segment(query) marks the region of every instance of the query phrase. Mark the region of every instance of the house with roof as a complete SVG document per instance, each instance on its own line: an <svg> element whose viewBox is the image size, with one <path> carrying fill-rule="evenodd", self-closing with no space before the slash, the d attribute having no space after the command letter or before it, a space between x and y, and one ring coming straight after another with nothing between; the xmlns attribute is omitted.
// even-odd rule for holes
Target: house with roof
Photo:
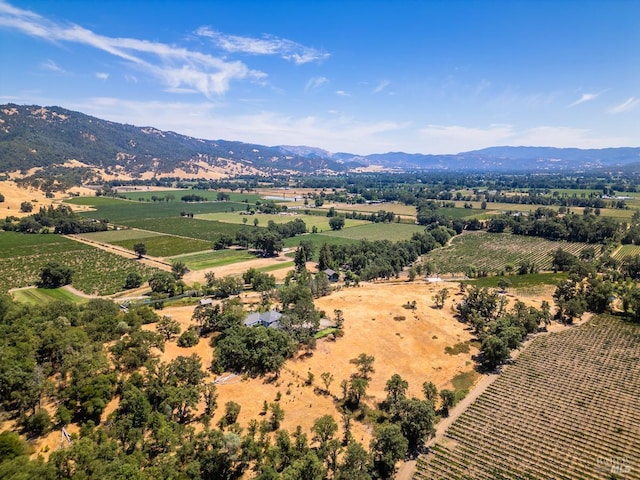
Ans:
<svg viewBox="0 0 640 480"><path fill-rule="evenodd" d="M248 327L252 327L260 325L268 328L272 328L279 329L280 325L279 321L283 314L275 310L270 310L266 312L253 312L248 315L244 320L243 324Z"/></svg>
<svg viewBox="0 0 640 480"><path fill-rule="evenodd" d="M324 270L324 272L327 276L330 282L337 282L339 279L339 273L329 268L328 268Z"/></svg>

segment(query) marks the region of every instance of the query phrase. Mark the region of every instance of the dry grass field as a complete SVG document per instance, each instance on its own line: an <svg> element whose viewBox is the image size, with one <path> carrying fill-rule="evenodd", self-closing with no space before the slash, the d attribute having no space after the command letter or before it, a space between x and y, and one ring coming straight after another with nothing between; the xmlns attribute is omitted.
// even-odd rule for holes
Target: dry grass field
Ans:
<svg viewBox="0 0 640 480"><path fill-rule="evenodd" d="M4 202L0 203L0 216L4 217L9 216L23 217L30 214L20 212L20 206L22 202L30 202L33 206L33 213L37 212L40 207L46 207L58 202L62 199L68 197L69 193L64 193L57 192L54 198L46 198L45 193L32 187L26 188L20 187L13 181L6 180L0 182L0 192L5 198ZM75 187L70 191L84 195L92 195L95 193L89 189L82 187Z"/></svg>
<svg viewBox="0 0 640 480"><path fill-rule="evenodd" d="M432 309L431 296L442 287L420 282L410 283L397 283L364 284L357 288L343 289L316 301L317 307L333 317L333 309L342 309L345 317L344 336L335 340L321 339L312 355L287 361L278 379L274 382L264 378L244 379L238 377L218 386L219 398L218 414L212 421L217 421L227 401L234 400L242 406L239 422L246 427L251 418L259 418L264 401L273 402L279 391L282 397L280 402L285 412L283 427L292 431L299 425L308 432L316 418L330 412L339 421L340 415L332 396L321 394L313 388L323 386L319 376L325 371L333 374L334 378L329 390L333 396L340 397L340 383L355 371L349 360L363 353L375 356L375 364L365 403L372 407L385 398L384 386L387 380L396 372L410 383L409 395L421 396L421 386L424 381L433 381L440 388L452 388L451 380L455 375L474 370L471 356L478 351L472 347L469 352L451 355L445 353L445 348L471 339L470 333L454 319L449 301L443 310ZM208 339L201 339L197 347L179 348L174 340L167 343L160 357L164 362L181 355L199 354L205 367L209 367L214 355ZM164 308L162 312L179 321L184 331L190 324L194 306ZM369 443L373 428L365 422L354 422L353 433L357 440ZM304 384L310 371L316 376L313 387ZM416 311L408 310L401 305L416 299ZM155 325L146 325L146 329L154 329ZM209 382L216 377L210 374Z"/></svg>
<svg viewBox="0 0 640 480"><path fill-rule="evenodd" d="M626 323L614 317L602 316L566 331L538 338L520 355L514 365L507 366L501 375L449 429L444 442L435 446L419 461L416 479L585 479L640 479L640 352L640 326Z"/></svg>

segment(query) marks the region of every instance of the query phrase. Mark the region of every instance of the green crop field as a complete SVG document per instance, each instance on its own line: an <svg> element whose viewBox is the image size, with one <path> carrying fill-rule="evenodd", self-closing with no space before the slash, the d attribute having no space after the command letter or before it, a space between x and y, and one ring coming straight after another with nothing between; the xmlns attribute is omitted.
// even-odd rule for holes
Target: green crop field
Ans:
<svg viewBox="0 0 640 480"><path fill-rule="evenodd" d="M44 235L30 235L13 232L2 232L0 236L0 271L4 272L0 279L0 291L5 292L9 289L33 285L38 281L41 269L48 263L54 261L69 267L74 271L73 286L86 293L95 293L106 295L120 291L129 272L136 271L146 278L155 270L137 262L54 234Z"/></svg>
<svg viewBox="0 0 640 480"><path fill-rule="evenodd" d="M160 197L173 196L173 201L180 201L181 197L187 195L197 195L211 201L217 201L218 191L186 189L174 189L172 190L163 190L149 191L143 190L123 192L118 194L130 200L139 201L151 201L152 197ZM231 202L241 202L254 204L261 197L257 194L230 192L223 192L229 196Z"/></svg>
<svg viewBox="0 0 640 480"><path fill-rule="evenodd" d="M522 353L514 364L506 366L500 375L447 430L445 438L419 457L414 478L418 480L497 479L615 479L640 480L640 404L637 400L640 396L640 325L624 322L612 316L599 316L578 327L536 338Z"/></svg>
<svg viewBox="0 0 640 480"><path fill-rule="evenodd" d="M538 269L546 270L551 268L551 254L559 248L578 256L583 249L590 247L588 244L580 243L550 241L541 238L518 236L507 234L494 234L483 232L474 232L455 237L450 245L434 250L426 256L425 261L432 263L437 271L443 273L464 272L470 266L495 272L504 270L507 263L516 266L523 260L534 262Z"/></svg>
<svg viewBox="0 0 640 480"><path fill-rule="evenodd" d="M144 243L148 255L159 257L168 257L177 255L204 251L212 248L211 242L203 240L166 235L137 239L132 239L110 242L114 244L132 250L134 249L134 245L138 243Z"/></svg>
<svg viewBox="0 0 640 480"><path fill-rule="evenodd" d="M627 257L632 257L640 254L640 246L634 245L628 244L630 245L624 245L617 249L613 255L613 258L619 261Z"/></svg>
<svg viewBox="0 0 640 480"><path fill-rule="evenodd" d="M246 250L225 249L225 250L212 251L190 254L174 256L169 259L175 261L179 260L185 263L190 270L199 270L217 267L251 260L257 258L254 254Z"/></svg>
<svg viewBox="0 0 640 480"><path fill-rule="evenodd" d="M71 204L92 206L96 211L81 212L80 215L93 218L107 219L113 223L121 223L125 224L143 219L154 219L166 217L180 217L181 212L187 212L195 214L246 210L246 204L233 202L212 202L186 203L178 200L167 202L141 202L119 199L100 197L77 197L66 201Z"/></svg>
<svg viewBox="0 0 640 480"><path fill-rule="evenodd" d="M36 254L42 251L53 254L58 253L62 253L70 249L79 250L90 249L92 248L74 241L63 236L51 234L22 234L15 232L10 232L0 231L0 259L10 259L16 257L27 256Z"/></svg>
<svg viewBox="0 0 640 480"><path fill-rule="evenodd" d="M127 222L127 226L158 232L208 241L212 242L224 235L235 237L236 233L244 228L255 228L252 226L229 224L213 221L199 220L194 218L182 217L173 217L171 218L162 218L134 220Z"/></svg>
<svg viewBox="0 0 640 480"><path fill-rule="evenodd" d="M342 239L355 240L388 240L393 242L410 239L413 234L417 232L421 233L425 231L425 227L411 224L387 223L371 223L367 222L366 224L336 231L323 232L324 236Z"/></svg>
<svg viewBox="0 0 640 480"><path fill-rule="evenodd" d="M295 248L299 245L301 241L306 241L312 243L315 247L315 256L317 259L317 255L320 248L324 243L331 245L337 245L357 243L359 241L355 239L338 238L331 235L322 233L324 234L310 234L302 235L285 239L283 243L285 248Z"/></svg>
<svg viewBox="0 0 640 480"><path fill-rule="evenodd" d="M123 229L123 230L89 233L80 236L85 239L119 246L133 251L134 245L138 243L144 243L148 256L165 257L206 250L211 248L211 242L197 239L162 234L145 230L131 229Z"/></svg>
<svg viewBox="0 0 640 480"><path fill-rule="evenodd" d="M155 236L161 236L161 233L135 229L125 228L126 229L103 231L105 232L93 232L79 235L79 236L88 240L105 243L113 243L118 241L146 239Z"/></svg>
<svg viewBox="0 0 640 480"><path fill-rule="evenodd" d="M242 215L238 212L233 213L217 213L205 214L196 216L197 219L218 221L223 223L242 224L253 226L256 219L258 220L258 226L266 227L270 220L277 224L281 224L300 219L304 221L308 231L311 231L315 225L319 232L331 230L329 224L329 218L325 216L298 214L264 214ZM345 228L368 224L369 222L362 220L345 219Z"/></svg>
<svg viewBox="0 0 640 480"><path fill-rule="evenodd" d="M69 302L79 304L89 302L88 298L81 297L63 288L50 289L34 288L16 290L12 292L12 295L15 300L22 303L37 305L45 304L57 301Z"/></svg>

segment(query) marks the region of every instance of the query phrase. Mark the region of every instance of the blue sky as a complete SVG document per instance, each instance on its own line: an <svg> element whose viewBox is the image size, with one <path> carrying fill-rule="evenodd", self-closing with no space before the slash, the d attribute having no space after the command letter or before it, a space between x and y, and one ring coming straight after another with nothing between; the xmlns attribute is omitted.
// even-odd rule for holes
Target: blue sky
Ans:
<svg viewBox="0 0 640 480"><path fill-rule="evenodd" d="M114 121L169 130L201 138L235 140L268 145L304 145L361 154L401 151L412 153L454 153L496 145L523 145L592 148L640 145L640 0L577 1L563 0L498 1L254 0L169 1L104 0L0 1L0 103L58 105Z"/></svg>

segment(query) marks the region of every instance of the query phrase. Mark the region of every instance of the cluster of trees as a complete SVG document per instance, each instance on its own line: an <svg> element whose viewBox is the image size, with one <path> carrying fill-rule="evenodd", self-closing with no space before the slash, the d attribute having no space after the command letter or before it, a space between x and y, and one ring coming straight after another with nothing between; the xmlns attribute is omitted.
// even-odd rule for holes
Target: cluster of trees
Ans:
<svg viewBox="0 0 640 480"><path fill-rule="evenodd" d="M340 245L322 244L318 256L318 268L322 271L328 268L338 271L343 270L346 276L354 280L371 280L379 278L390 278L398 275L404 268L413 264L419 256L429 252L435 248L446 244L451 237L451 232L444 227L438 227L421 233L413 233L411 240L392 242L387 240L377 241L362 240L354 244ZM306 254L296 254L296 265L311 257ZM308 251L301 245L299 251Z"/></svg>
<svg viewBox="0 0 640 480"><path fill-rule="evenodd" d="M485 288L472 286L467 288L463 299L456 307L457 313L461 321L472 326L475 334L481 343L482 364L489 369L493 369L508 358L511 350L518 348L527 335L537 331L541 324L547 325L551 321L550 305L544 301L540 310L533 307L527 307L522 301L517 301L511 309L507 309L507 299L496 291Z"/></svg>
<svg viewBox="0 0 640 480"><path fill-rule="evenodd" d="M306 177L297 182L300 187L331 189L333 192L323 192L322 198L334 201L352 203L384 199L390 201L396 201L409 205L416 205L421 199L511 203L602 208L607 206L613 208L625 208L624 201L619 199L606 200L603 195L612 196L617 192L636 192L638 185L638 180L634 172L611 173L596 171L590 173L583 172L579 174L565 173L553 173L542 175L527 173L512 174L504 173L421 172L386 174L367 174L327 177ZM601 191L602 195L580 192L565 192L552 194L551 190L578 190L591 189ZM460 190L472 190L468 195ZM506 195L506 191L519 193ZM338 191L345 188L346 193Z"/></svg>
<svg viewBox="0 0 640 480"><path fill-rule="evenodd" d="M516 235L534 236L541 237L551 240L563 240L576 242L599 243L616 240L626 228L617 221L609 217L600 217L591 213L580 215L572 213L560 216L557 211L553 209L540 207L529 215L522 215L514 216L506 214L490 220L487 227L490 232L502 232L508 228Z"/></svg>
<svg viewBox="0 0 640 480"><path fill-rule="evenodd" d="M278 224L270 220L266 228L258 228L256 222L253 228L242 228L236 234L235 239L228 235L224 235L217 239L213 246L214 249L220 249L225 248L235 243L246 248L252 247L260 251L262 256L268 257L276 255L283 247L283 239L303 234L307 231L305 222L301 219L297 219L284 223Z"/></svg>
<svg viewBox="0 0 640 480"><path fill-rule="evenodd" d="M18 219L14 217L7 217L2 229L6 231L18 231L24 233L40 233L52 230L56 233L61 234L75 234L99 231L105 231L107 228L108 220L101 220L85 219L73 212L69 206L64 205L60 205L56 207L51 206L47 207L41 207L37 213Z"/></svg>

